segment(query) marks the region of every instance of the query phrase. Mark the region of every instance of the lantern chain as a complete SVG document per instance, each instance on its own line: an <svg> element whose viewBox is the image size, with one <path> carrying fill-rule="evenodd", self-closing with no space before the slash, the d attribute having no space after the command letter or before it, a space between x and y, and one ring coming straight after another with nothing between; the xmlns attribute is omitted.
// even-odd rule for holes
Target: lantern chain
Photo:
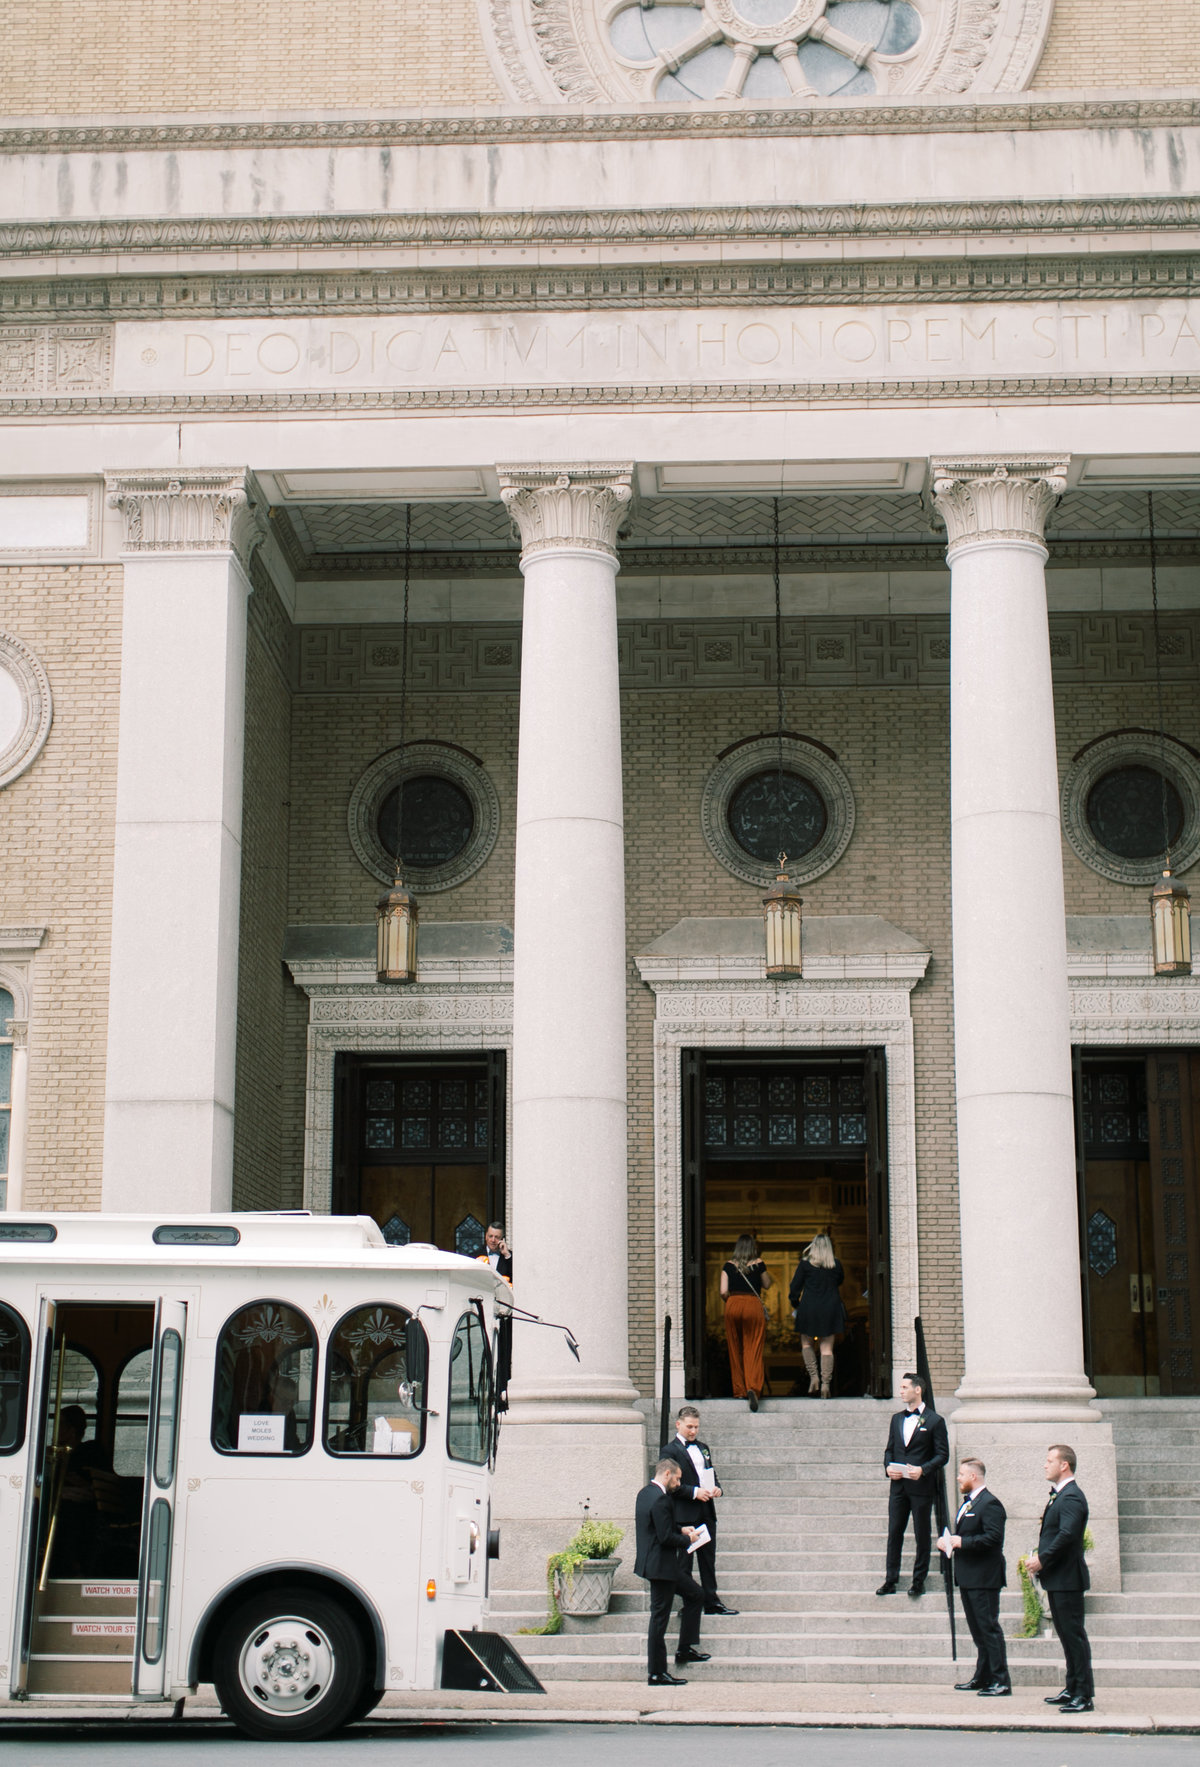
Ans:
<svg viewBox="0 0 1200 1767"><path fill-rule="evenodd" d="M781 594L780 535L780 497L773 499L773 554L775 683L777 704L776 767L777 849L781 871L787 858L784 850L785 824L783 751L785 722L785 692L783 676L783 638Z"/></svg>
<svg viewBox="0 0 1200 1767"><path fill-rule="evenodd" d="M1156 534L1153 491L1147 491L1147 497L1152 609L1152 639L1154 650L1154 670L1157 716L1160 751L1160 791L1165 871L1170 872L1171 862L1165 719L1162 674L1162 650L1160 638Z"/></svg>
<svg viewBox="0 0 1200 1767"><path fill-rule="evenodd" d="M398 885L402 879L403 819L405 789L407 692L408 688L410 603L412 506L409 502L406 506L405 521L402 625L400 694L399 701L399 725L400 777L397 792L396 840L395 853L395 880Z"/></svg>

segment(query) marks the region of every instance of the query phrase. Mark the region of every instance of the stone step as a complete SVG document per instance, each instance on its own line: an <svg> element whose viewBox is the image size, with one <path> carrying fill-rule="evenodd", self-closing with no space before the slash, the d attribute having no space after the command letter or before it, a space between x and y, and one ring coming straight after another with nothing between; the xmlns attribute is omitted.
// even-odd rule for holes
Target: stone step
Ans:
<svg viewBox="0 0 1200 1767"><path fill-rule="evenodd" d="M834 1655L847 1659L885 1663L896 1658L943 1661L949 1654L949 1628L943 1612L941 1631L918 1636L898 1627L891 1636L879 1635L861 1639L843 1636L825 1641L817 1634L805 1635L790 1628L751 1634L703 1632L704 1647L722 1662ZM1200 1663L1200 1638L1173 1639L1120 1636L1093 1640L1098 1661ZM624 1656L633 1662L641 1659L646 1647L645 1626L624 1632L583 1636L575 1632L541 1639L534 1648L555 1658L565 1655L599 1658ZM1010 1639L1008 1653L1023 1662L1061 1662L1061 1650L1053 1634L1031 1639Z"/></svg>
<svg viewBox="0 0 1200 1767"><path fill-rule="evenodd" d="M697 1682L737 1681L866 1684L888 1680L913 1685L944 1685L952 1682L958 1672L947 1651L942 1662L916 1658L863 1659L834 1656L721 1661L715 1657L707 1664L694 1666L686 1678ZM1131 1687L1193 1690L1200 1675L1200 1658L1188 1663L1169 1661L1093 1661L1098 1689ZM544 1681L572 1680L609 1681L640 1678L645 1658L564 1656L531 1652L525 1639L522 1654L529 1667ZM1055 1689L1062 1684L1061 1654L1051 1661L1026 1665L1009 1662L1013 1680L1016 1686ZM965 1654L960 1650L958 1664L969 1668L970 1646Z"/></svg>
<svg viewBox="0 0 1200 1767"><path fill-rule="evenodd" d="M945 1614L942 1586L931 1583L918 1603L900 1595L877 1599L872 1589L841 1590L834 1593L786 1591L759 1588L739 1593L734 1604L739 1610L737 1620L707 1615L704 1626L724 1629L758 1616L812 1617L819 1623L832 1614L853 1616L862 1624L900 1612L906 1625L932 1613ZM1090 1593L1087 1602L1088 1625L1113 1620L1137 1633L1162 1618L1180 1633L1200 1634L1200 1594L1143 1592L1137 1593ZM490 1612L506 1626L520 1616L520 1624L539 1624L545 1619L545 1591L514 1591L491 1597ZM638 1591L614 1592L614 1609L609 1617L619 1624L630 1614L645 1614L648 1599ZM1002 1596L1001 1616L1007 1630L1015 1628L1020 1600L1014 1588ZM600 1618L580 1624L604 1624Z"/></svg>

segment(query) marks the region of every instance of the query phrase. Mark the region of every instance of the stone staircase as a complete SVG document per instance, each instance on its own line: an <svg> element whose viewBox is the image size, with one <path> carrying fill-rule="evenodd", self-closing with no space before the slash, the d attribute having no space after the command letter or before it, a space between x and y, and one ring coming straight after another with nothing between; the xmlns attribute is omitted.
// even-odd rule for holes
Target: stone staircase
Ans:
<svg viewBox="0 0 1200 1767"><path fill-rule="evenodd" d="M701 1641L713 1660L692 1672L705 1681L946 1684L953 1680L947 1612L936 1564L925 1597L912 1603L903 1592L911 1567L911 1532L906 1541L900 1594L882 1600L873 1594L883 1574L887 1503L880 1458L890 1407L871 1400L766 1401L756 1416L734 1401L705 1401L703 1431L723 1479L718 1574L723 1598L740 1610L736 1618L705 1617ZM1194 1687L1200 1680L1200 1465L1200 1403L1123 1401L1104 1405L1117 1427L1125 1591L1091 1598L1088 1621L1099 1687ZM638 1586L617 1592L607 1617L573 1621L555 1638L514 1637L522 1656L541 1680L636 1681L645 1677L645 1597ZM1011 1583L1000 1608L1015 1685L1057 1690L1063 1658L1051 1631L1033 1640L1012 1640L1021 1620L1014 1542L1009 1553ZM491 1624L512 1634L544 1620L544 1592L496 1591L491 1602ZM970 1674L975 1657L959 1606L959 1673Z"/></svg>

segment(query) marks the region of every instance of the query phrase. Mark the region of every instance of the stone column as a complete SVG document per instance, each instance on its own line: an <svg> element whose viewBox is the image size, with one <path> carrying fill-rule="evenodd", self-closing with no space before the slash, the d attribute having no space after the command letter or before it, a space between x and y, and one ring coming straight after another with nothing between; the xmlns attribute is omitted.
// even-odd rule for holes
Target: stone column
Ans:
<svg viewBox="0 0 1200 1767"><path fill-rule="evenodd" d="M243 771L247 566L257 534L245 471L151 472L108 479L108 501L123 517L125 562L102 1207L108 1210L211 1211L231 1206Z"/></svg>
<svg viewBox="0 0 1200 1767"><path fill-rule="evenodd" d="M626 1516L644 1473L642 1423L628 1375L627 1280L626 961L621 743L616 618L617 529L631 497L630 465L501 468L501 492L521 536L524 584L515 875L512 1230L517 1304L572 1327L581 1357L575 1363L560 1333L516 1325L512 1400L501 1472L503 1505L512 1519L524 1518L532 1569L544 1542L533 1520L550 1521L550 1539L574 1529L585 1498L595 1514Z"/></svg>
<svg viewBox="0 0 1200 1767"><path fill-rule="evenodd" d="M1065 487L1066 462L1042 458L933 461L934 502L948 529L952 616L951 711L952 906L956 1083L965 1363L955 1420L958 1452L980 1452L1021 1530L1012 1547L1024 1549L1045 1494L1039 1475L1046 1446L1065 1439L1080 1451L1080 1482L1111 1521L1103 1559L1115 1570L1115 1480L1110 1431L1102 1422L1084 1371L1069 1007L1058 779L1045 583L1044 519Z"/></svg>

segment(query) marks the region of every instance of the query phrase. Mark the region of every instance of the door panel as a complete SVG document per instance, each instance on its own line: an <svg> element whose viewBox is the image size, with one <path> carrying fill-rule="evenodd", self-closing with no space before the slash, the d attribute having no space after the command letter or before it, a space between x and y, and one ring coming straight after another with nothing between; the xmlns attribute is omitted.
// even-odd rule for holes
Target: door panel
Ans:
<svg viewBox="0 0 1200 1767"><path fill-rule="evenodd" d="M1147 1234L1150 1224L1148 1163L1130 1160L1092 1161L1087 1162L1084 1245L1091 1355L1090 1377L1102 1396L1140 1396L1157 1391L1157 1352L1153 1337L1155 1322L1152 1292L1150 1310L1143 1305L1142 1272L1151 1260Z"/></svg>
<svg viewBox="0 0 1200 1767"><path fill-rule="evenodd" d="M880 1049L869 1049L866 1058L866 1091L868 1118L868 1199L869 1255L868 1298L870 1339L870 1392L877 1397L892 1396L892 1300L890 1278L890 1202L889 1197L886 1053Z"/></svg>
<svg viewBox="0 0 1200 1767"><path fill-rule="evenodd" d="M1153 1054L1149 1059L1148 1085L1159 1368L1162 1394L1193 1395L1200 1393L1200 1152L1196 1146L1200 1117L1200 1055L1182 1049Z"/></svg>
<svg viewBox="0 0 1200 1767"><path fill-rule="evenodd" d="M167 1634L173 1530L178 1460L178 1438L186 1323L186 1304L163 1299L159 1303L156 1318L150 1418L146 1448L145 1483L133 1691L137 1697L161 1698L167 1683Z"/></svg>
<svg viewBox="0 0 1200 1767"><path fill-rule="evenodd" d="M41 1304L32 1359L30 1387L30 1424L18 1610L20 1618L11 1685L13 1693L25 1693L28 1685L35 1591L40 1571L40 1549L44 1518L46 1437L54 1362L53 1351L57 1311L53 1301L44 1300Z"/></svg>

